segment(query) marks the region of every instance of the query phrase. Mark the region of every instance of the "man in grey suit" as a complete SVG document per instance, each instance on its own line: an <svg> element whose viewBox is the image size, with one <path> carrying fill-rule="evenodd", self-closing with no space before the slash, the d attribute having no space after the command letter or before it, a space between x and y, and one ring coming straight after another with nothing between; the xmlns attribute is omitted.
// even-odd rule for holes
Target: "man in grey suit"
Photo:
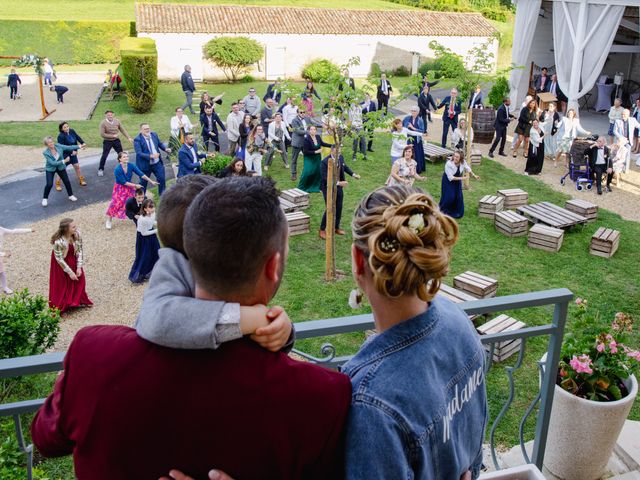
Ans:
<svg viewBox="0 0 640 480"><path fill-rule="evenodd" d="M614 136L624 145L628 145L625 162L625 172L629 172L630 163L631 149L633 148L637 131L640 125L636 119L630 116L630 109L624 109L622 113L622 118L616 121L614 127Z"/></svg>
<svg viewBox="0 0 640 480"><path fill-rule="evenodd" d="M292 120L290 125L291 129L291 144L292 148L291 171L291 180L294 181L297 179L297 160L299 155L302 150L305 136L308 128L311 124L306 118L306 107L300 106L296 117Z"/></svg>

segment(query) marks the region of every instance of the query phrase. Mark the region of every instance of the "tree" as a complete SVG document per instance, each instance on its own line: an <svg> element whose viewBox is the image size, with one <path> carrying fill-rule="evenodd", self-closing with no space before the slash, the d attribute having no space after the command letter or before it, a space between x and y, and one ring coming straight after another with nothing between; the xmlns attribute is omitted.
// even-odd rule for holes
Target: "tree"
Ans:
<svg viewBox="0 0 640 480"><path fill-rule="evenodd" d="M158 80L157 75L157 51L154 39L139 37L127 37L121 41L121 63L123 75L127 86L126 91L129 106L137 113L145 113L151 110L157 99Z"/></svg>
<svg viewBox="0 0 640 480"><path fill-rule="evenodd" d="M222 69L228 80L235 82L241 74L245 73L250 66L258 62L263 56L263 47L256 41L247 37L237 36L239 37L221 37L215 38L206 43L203 48L203 56Z"/></svg>

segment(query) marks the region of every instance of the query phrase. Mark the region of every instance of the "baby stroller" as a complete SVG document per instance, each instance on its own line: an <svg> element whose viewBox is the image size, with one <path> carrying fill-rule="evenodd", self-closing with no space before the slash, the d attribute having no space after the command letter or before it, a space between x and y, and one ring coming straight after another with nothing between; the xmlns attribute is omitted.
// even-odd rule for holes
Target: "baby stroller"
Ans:
<svg viewBox="0 0 640 480"><path fill-rule="evenodd" d="M588 152L593 142L590 137L584 139L576 138L571 145L569 163L569 170L560 180L560 184L564 186L568 177L575 182L575 186L576 190L581 191L586 188L586 190L591 190L593 186L592 174L590 169Z"/></svg>

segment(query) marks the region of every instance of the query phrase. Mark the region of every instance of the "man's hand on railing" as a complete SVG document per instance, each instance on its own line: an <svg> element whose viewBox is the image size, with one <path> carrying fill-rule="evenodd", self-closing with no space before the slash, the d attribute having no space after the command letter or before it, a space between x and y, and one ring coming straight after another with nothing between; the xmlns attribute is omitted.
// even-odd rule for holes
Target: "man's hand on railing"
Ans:
<svg viewBox="0 0 640 480"><path fill-rule="evenodd" d="M171 470L169 473L169 477L162 477L158 480L194 480L193 478L185 474L178 470ZM230 476L223 472L218 470L211 470L208 475L208 480L233 480ZM469 480L471 478L469 475Z"/></svg>

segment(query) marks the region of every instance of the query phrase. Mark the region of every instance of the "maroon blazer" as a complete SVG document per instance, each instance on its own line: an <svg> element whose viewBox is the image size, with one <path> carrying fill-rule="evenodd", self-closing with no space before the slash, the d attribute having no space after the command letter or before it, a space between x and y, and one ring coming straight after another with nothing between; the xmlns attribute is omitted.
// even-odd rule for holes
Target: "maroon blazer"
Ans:
<svg viewBox="0 0 640 480"><path fill-rule="evenodd" d="M35 417L31 427L33 442L45 457L74 454L75 473L78 479L116 479L154 480L176 468L203 480L211 467L222 469L238 480L255 479L338 478L343 475L344 427L351 399L351 384L346 376L309 363L298 362L281 353L272 353L245 339L224 344L217 350L178 350L158 346L141 339L132 328L121 326L94 326L80 329L70 346L64 361L64 372L58 377L53 391Z"/></svg>

